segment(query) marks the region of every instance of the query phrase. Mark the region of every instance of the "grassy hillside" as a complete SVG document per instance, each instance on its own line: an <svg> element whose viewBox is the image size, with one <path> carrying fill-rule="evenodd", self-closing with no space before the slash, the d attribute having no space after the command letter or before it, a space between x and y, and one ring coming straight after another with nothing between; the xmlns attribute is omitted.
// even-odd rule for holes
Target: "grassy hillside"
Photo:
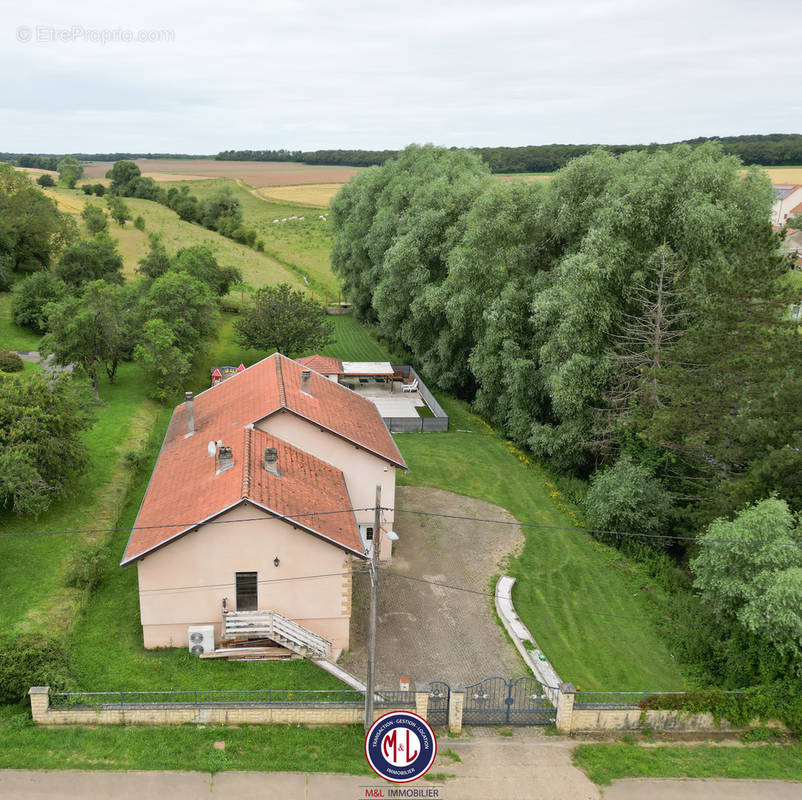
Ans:
<svg viewBox="0 0 802 800"><path fill-rule="evenodd" d="M284 281L297 285L303 285L302 280L289 269L268 256L217 234L200 226L182 221L175 212L166 207L150 201L126 197L125 202L129 206L134 217L141 215L145 220L145 232L137 231L130 222L123 228L112 222L109 227L110 235L119 241L120 251L124 259L124 270L127 275L133 275L139 260L147 253L149 232L160 233L168 252L173 255L179 248L200 244L211 246L217 254L218 261L223 265L236 267L241 270L245 281L256 286ZM80 191L61 188L45 190L57 203L61 210L75 215L81 229L85 233L79 214L87 202L104 205L102 199L88 197Z"/></svg>
<svg viewBox="0 0 802 800"><path fill-rule="evenodd" d="M191 193L203 199L224 187L228 187L241 203L246 224L257 230L265 245L265 253L295 273L298 278L306 277L312 290L323 300L327 292L330 298L336 299L340 286L330 269L329 254L331 247L331 236L328 223L318 218L325 213L319 208L269 200L259 196L257 192L231 179L219 179L207 181L193 181L188 184ZM299 219L285 222L273 223L274 219L287 219L292 216L305 217L304 222ZM165 188L182 185L164 183Z"/></svg>

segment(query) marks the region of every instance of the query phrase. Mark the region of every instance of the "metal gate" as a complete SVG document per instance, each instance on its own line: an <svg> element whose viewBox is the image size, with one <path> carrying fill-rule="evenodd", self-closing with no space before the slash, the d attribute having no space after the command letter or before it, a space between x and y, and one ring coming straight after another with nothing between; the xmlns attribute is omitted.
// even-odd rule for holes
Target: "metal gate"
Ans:
<svg viewBox="0 0 802 800"><path fill-rule="evenodd" d="M427 685L429 689L429 695L427 721L434 725L446 725L448 722L448 710L449 704L450 688L448 684L442 681L436 680L431 682Z"/></svg>
<svg viewBox="0 0 802 800"><path fill-rule="evenodd" d="M486 725L498 724L519 725L547 725L556 721L556 710L546 696L543 684L531 677L525 676L513 680L497 677L487 678L475 684L466 687L463 714L463 724Z"/></svg>

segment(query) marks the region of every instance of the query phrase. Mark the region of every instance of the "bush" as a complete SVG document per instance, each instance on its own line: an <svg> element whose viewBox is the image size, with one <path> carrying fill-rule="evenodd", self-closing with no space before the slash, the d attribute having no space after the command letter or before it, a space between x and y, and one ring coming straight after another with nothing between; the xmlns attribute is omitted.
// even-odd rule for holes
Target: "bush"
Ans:
<svg viewBox="0 0 802 800"><path fill-rule="evenodd" d="M0 292L7 292L11 290L13 283L13 274L10 266L4 261L0 260Z"/></svg>
<svg viewBox="0 0 802 800"><path fill-rule="evenodd" d="M37 685L48 685L54 690L62 690L68 686L69 678L69 663L66 649L61 639L51 636L25 634L0 639L0 702L7 703L25 702L30 687Z"/></svg>
<svg viewBox="0 0 802 800"><path fill-rule="evenodd" d="M136 229L141 231L145 231L145 222L144 218L140 215L135 218L133 225Z"/></svg>
<svg viewBox="0 0 802 800"><path fill-rule="evenodd" d="M46 304L63 299L67 293L67 288L64 282L52 272L40 271L34 273L17 284L14 288L14 295L12 301L12 316L15 324L42 333L46 331L47 317L45 311Z"/></svg>
<svg viewBox="0 0 802 800"><path fill-rule="evenodd" d="M24 363L21 357L17 354L10 351L0 350L0 371L10 373L23 371L24 367Z"/></svg>
<svg viewBox="0 0 802 800"><path fill-rule="evenodd" d="M89 184L82 184L80 188L85 193L83 194L89 195L93 194L94 189L93 185Z"/></svg>
<svg viewBox="0 0 802 800"><path fill-rule="evenodd" d="M37 179L37 183L42 187L50 187L55 186L55 182L52 176L48 174L41 174Z"/></svg>
<svg viewBox="0 0 802 800"><path fill-rule="evenodd" d="M596 538L630 552L641 552L652 549L666 549L670 540L649 537L665 533L671 508L671 502L668 494L661 484L644 466L636 464L626 458L621 458L611 467L594 474L583 504L590 526L600 530L592 535ZM618 536L605 531L616 531L632 533L641 536Z"/></svg>
<svg viewBox="0 0 802 800"><path fill-rule="evenodd" d="M101 583L104 562L108 554L108 548L103 541L88 543L73 553L68 562L64 577L64 582L66 586L73 588L92 591Z"/></svg>

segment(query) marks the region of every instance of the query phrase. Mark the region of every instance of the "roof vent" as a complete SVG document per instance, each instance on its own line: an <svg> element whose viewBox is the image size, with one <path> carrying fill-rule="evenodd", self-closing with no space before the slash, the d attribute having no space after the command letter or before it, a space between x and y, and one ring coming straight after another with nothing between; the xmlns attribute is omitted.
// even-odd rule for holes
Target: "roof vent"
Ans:
<svg viewBox="0 0 802 800"><path fill-rule="evenodd" d="M264 466L265 470L278 477L280 474L278 470L277 463L278 453L276 447L267 447L264 451Z"/></svg>
<svg viewBox="0 0 802 800"><path fill-rule="evenodd" d="M311 394L311 370L302 370L301 375L300 390L307 394Z"/></svg>
<svg viewBox="0 0 802 800"><path fill-rule="evenodd" d="M222 441L218 441L217 445L216 468L216 474L219 474L234 466L233 450L231 446L223 446Z"/></svg>

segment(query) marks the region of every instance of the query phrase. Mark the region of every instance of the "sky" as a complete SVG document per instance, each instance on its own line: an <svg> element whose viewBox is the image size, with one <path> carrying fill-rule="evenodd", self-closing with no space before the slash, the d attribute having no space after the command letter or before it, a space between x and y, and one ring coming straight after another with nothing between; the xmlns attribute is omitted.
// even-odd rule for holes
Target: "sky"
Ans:
<svg viewBox="0 0 802 800"><path fill-rule="evenodd" d="M641 143L674 141L691 137L802 131L802 92L798 89L802 18L788 2L773 8L753 0L635 0L561 0L557 2L398 0L391 2L235 0L141 0L128 4L55 0L0 0L0 152L139 152L214 153L226 149L395 149L413 142L455 146L508 146L555 143Z"/></svg>

